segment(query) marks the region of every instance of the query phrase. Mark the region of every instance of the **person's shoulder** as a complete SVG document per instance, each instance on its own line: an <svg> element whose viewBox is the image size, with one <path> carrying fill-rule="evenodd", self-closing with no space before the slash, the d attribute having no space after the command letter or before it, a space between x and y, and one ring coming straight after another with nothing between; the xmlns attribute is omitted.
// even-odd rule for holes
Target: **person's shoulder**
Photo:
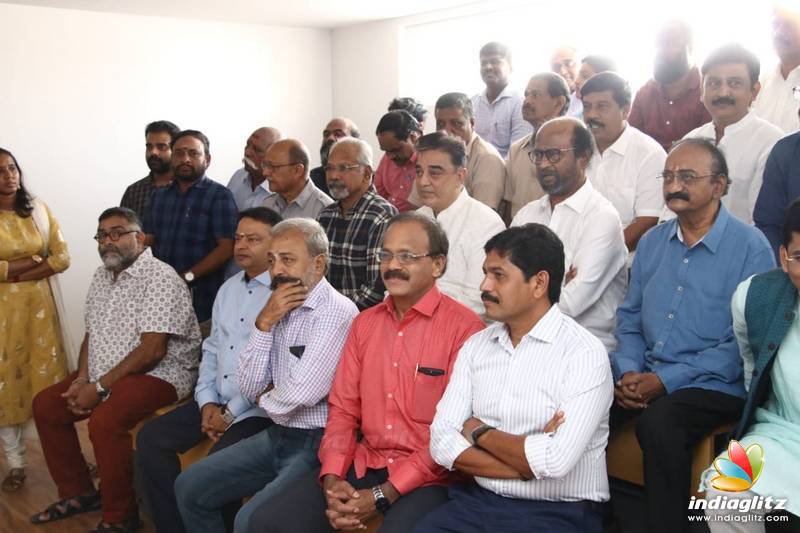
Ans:
<svg viewBox="0 0 800 533"><path fill-rule="evenodd" d="M763 140L769 144L773 144L784 137L785 133L778 126L756 115L754 118L754 129L757 130L757 134L758 138Z"/></svg>
<svg viewBox="0 0 800 533"><path fill-rule="evenodd" d="M771 252L771 247L763 232L754 226L746 223L740 220L734 215L729 213L728 225L726 233L730 232L729 242L736 243L736 249L745 244L749 252L754 253L762 252L766 250Z"/></svg>
<svg viewBox="0 0 800 533"><path fill-rule="evenodd" d="M631 128L632 138L634 139L637 146L649 154L653 153L662 154L666 157L666 153L662 146L654 138L642 131L630 125L627 127Z"/></svg>
<svg viewBox="0 0 800 533"><path fill-rule="evenodd" d="M561 312L561 327L559 331L559 335L563 340L568 348L566 352L568 356L574 359L580 359L582 368L608 364L608 352L600 339L572 318Z"/></svg>
<svg viewBox="0 0 800 533"><path fill-rule="evenodd" d="M538 222L539 218L538 214L541 209L542 204L549 201L548 195L545 195L540 198L532 201L528 203L520 209L514 217L511 223L512 227L534 222Z"/></svg>
<svg viewBox="0 0 800 533"><path fill-rule="evenodd" d="M398 214L398 211L396 207L375 192L374 192L368 197L367 211L374 215L391 218Z"/></svg>
<svg viewBox="0 0 800 533"><path fill-rule="evenodd" d="M713 126L713 122L708 122L692 130L686 134L684 136L682 139L703 138L710 138L714 137Z"/></svg>
<svg viewBox="0 0 800 533"><path fill-rule="evenodd" d="M468 329L472 327L476 324L483 324L483 322L477 314L471 309L461 302L441 292L441 300L437 312L442 313L448 320L452 320L457 323L463 328Z"/></svg>
<svg viewBox="0 0 800 533"><path fill-rule="evenodd" d="M489 206L470 196L468 204L469 208L469 222L474 223L487 224L494 224L499 222L501 224L505 227L499 214ZM478 217L480 220L475 220L471 217Z"/></svg>
<svg viewBox="0 0 800 533"><path fill-rule="evenodd" d="M352 300L345 296L328 283L327 286L328 297L325 307L325 312L340 316L346 316L355 317L359 312L357 306Z"/></svg>
<svg viewBox="0 0 800 533"><path fill-rule="evenodd" d="M673 218L657 224L646 231L637 244L637 256L643 247L648 248L654 247L657 248L663 248L666 242L676 230L677 218Z"/></svg>
<svg viewBox="0 0 800 533"><path fill-rule="evenodd" d="M477 136L480 149L478 152L478 156L482 158L493 159L495 158L500 160L500 162L504 164L503 159L496 147L481 137Z"/></svg>

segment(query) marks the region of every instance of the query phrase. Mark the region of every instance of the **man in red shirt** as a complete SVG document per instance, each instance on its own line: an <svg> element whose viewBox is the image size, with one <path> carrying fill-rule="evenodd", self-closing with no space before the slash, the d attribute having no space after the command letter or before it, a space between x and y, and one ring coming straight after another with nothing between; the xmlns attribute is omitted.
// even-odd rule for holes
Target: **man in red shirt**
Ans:
<svg viewBox="0 0 800 533"><path fill-rule="evenodd" d="M384 515L380 532L407 532L432 509L448 500L446 487L452 475L432 460L429 450L429 427L461 346L470 336L483 328L483 323L474 312L438 290L435 281L445 272L448 247L447 236L436 221L413 212L397 215L387 229L380 254L381 274L389 295L383 303L362 312L354 321L339 364L329 399L329 417L319 453L321 470L255 511L250 519L249 532L329 532L335 529L357 529L379 515Z"/></svg>
<svg viewBox="0 0 800 533"><path fill-rule="evenodd" d="M416 172L416 155L413 148L415 141L423 134L419 122L406 110L394 110L387 113L381 118L376 129L376 133L380 147L385 152L375 172L374 184L378 194L395 206L401 212L414 210L418 207L415 203L412 193Z"/></svg>

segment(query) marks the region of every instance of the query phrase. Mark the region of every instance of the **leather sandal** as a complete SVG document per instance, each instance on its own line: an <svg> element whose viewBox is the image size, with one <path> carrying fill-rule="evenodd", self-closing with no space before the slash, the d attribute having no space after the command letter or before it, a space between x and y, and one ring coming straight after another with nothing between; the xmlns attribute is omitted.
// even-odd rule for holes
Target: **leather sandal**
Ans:
<svg viewBox="0 0 800 533"><path fill-rule="evenodd" d="M100 493L96 491L91 493L61 500L55 502L49 506L43 511L35 515L30 518L31 523L40 524L64 519L78 514L95 511L101 508ZM78 502L76 506L74 502Z"/></svg>

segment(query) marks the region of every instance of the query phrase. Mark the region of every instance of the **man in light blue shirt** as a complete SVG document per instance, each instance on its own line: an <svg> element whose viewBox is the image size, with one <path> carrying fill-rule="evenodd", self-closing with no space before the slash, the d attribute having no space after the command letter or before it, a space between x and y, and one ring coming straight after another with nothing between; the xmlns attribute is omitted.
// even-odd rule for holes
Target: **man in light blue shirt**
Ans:
<svg viewBox="0 0 800 533"><path fill-rule="evenodd" d="M237 207L239 211L262 205L265 199L271 194L262 172L261 165L265 155L270 146L281 139L281 131L271 127L261 127L253 132L247 140L242 161L244 166L234 173L227 185L233 195Z"/></svg>
<svg viewBox="0 0 800 533"><path fill-rule="evenodd" d="M138 455L152 516L158 531L179 532L185 531L175 500L174 483L181 470L177 454L188 450L208 438L215 441L211 454L267 428L271 423L265 412L242 394L236 376L239 354L247 345L256 317L271 295L268 252L271 239L269 230L282 219L277 213L263 206L242 211L235 238L234 260L244 270L226 281L219 290L214 303L210 336L204 341L198 381L194 400L183 404L174 410L147 423L139 432L137 438Z"/></svg>
<svg viewBox="0 0 800 533"><path fill-rule="evenodd" d="M687 505L690 492L691 450L711 429L739 418L744 402L743 370L732 326L730 300L738 284L749 276L775 268L775 261L769 244L759 230L736 219L720 202L729 186L727 165L721 151L708 139L689 139L677 143L668 156L661 176L665 203L678 217L653 228L640 239L626 299L617 314L617 349L610 354L615 383L615 404L611 412L611 430L636 415L636 435L643 452L646 501L650 532L688 532Z"/></svg>

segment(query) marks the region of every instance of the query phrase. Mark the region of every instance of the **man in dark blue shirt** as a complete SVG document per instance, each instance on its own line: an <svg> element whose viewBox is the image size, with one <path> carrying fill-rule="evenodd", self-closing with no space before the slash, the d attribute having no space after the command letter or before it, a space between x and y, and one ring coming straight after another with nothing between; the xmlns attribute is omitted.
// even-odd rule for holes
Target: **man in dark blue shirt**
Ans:
<svg viewBox="0 0 800 533"><path fill-rule="evenodd" d="M200 322L210 319L214 299L217 291L224 281L224 266L232 253L238 214L233 196L226 187L209 179L205 174L211 160L208 138L201 132L194 130L184 130L172 140L172 168L175 180L169 187L154 192L144 223L145 243L151 246L154 256L171 265L182 277L191 289L195 313Z"/></svg>

